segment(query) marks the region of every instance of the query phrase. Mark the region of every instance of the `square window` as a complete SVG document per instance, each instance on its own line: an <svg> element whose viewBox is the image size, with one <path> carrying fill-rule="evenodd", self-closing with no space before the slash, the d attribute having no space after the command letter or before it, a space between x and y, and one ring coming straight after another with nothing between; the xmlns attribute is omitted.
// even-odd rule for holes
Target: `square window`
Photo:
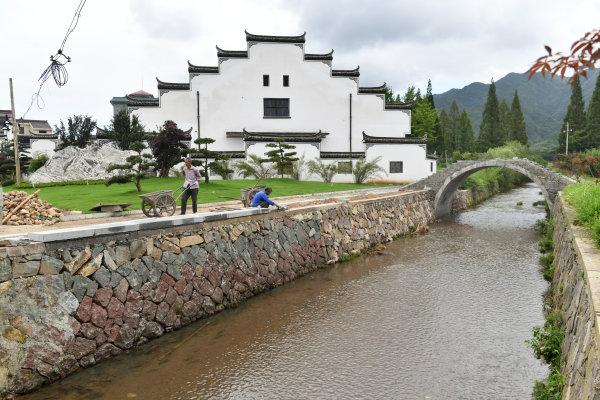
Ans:
<svg viewBox="0 0 600 400"><path fill-rule="evenodd" d="M264 112L264 118L290 118L290 111L289 98L263 98Z"/></svg>
<svg viewBox="0 0 600 400"><path fill-rule="evenodd" d="M263 86L269 86L269 75L263 75Z"/></svg>
<svg viewBox="0 0 600 400"><path fill-rule="evenodd" d="M403 173L403 161L390 161L389 169L389 173Z"/></svg>
<svg viewBox="0 0 600 400"><path fill-rule="evenodd" d="M338 171L337 172L341 174L351 174L352 172L352 162L350 161L343 161L337 163L337 167Z"/></svg>
<svg viewBox="0 0 600 400"><path fill-rule="evenodd" d="M283 75L283 86L285 87L289 87L289 75Z"/></svg>

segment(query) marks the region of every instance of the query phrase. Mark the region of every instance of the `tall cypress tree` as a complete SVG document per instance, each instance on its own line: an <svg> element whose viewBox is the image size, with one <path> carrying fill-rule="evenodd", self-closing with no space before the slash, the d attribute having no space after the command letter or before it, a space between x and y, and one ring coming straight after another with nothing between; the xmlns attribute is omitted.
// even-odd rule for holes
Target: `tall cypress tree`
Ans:
<svg viewBox="0 0 600 400"><path fill-rule="evenodd" d="M580 150L587 150L585 149L600 147L600 79L597 78L595 88L592 95L587 113L587 116L585 128L585 136Z"/></svg>
<svg viewBox="0 0 600 400"><path fill-rule="evenodd" d="M478 151L485 152L490 148L499 146L503 143L502 139L500 116L498 99L496 93L496 88L493 79L488 91L488 95L482 116L482 122L480 126L480 130L478 140Z"/></svg>
<svg viewBox="0 0 600 400"><path fill-rule="evenodd" d="M435 123L433 131L431 136L433 140L430 144L437 154L443 154L443 143L444 145L440 124L439 117L436 111L435 116ZM431 105L431 109L435 110L435 105L432 91L432 87L431 78L428 81L425 99Z"/></svg>
<svg viewBox="0 0 600 400"><path fill-rule="evenodd" d="M433 109L435 109L434 99L433 97L432 90L432 86L431 79L428 80L428 81L425 98L430 104Z"/></svg>
<svg viewBox="0 0 600 400"><path fill-rule="evenodd" d="M501 129L501 144L504 144L510 140L512 120L511 115L510 108L505 100L501 100L499 104L500 125Z"/></svg>
<svg viewBox="0 0 600 400"><path fill-rule="evenodd" d="M470 152L474 151L474 133L471 122L465 110L463 110L460 115L459 120L460 144L459 150L462 152Z"/></svg>
<svg viewBox="0 0 600 400"><path fill-rule="evenodd" d="M447 135L447 146L449 155L451 155L455 150L459 150L461 146L461 139L459 127L460 111L457 102L453 100L448 114L449 124Z"/></svg>
<svg viewBox="0 0 600 400"><path fill-rule="evenodd" d="M569 150L576 150L581 141L584 132L586 121L585 108L580 80L577 77L572 87L572 89L569 106L568 106L559 135L559 150L562 154L565 151L567 122L569 126Z"/></svg>
<svg viewBox="0 0 600 400"><path fill-rule="evenodd" d="M511 117L511 124L510 140L515 140L520 142L524 144L528 144L528 139L524 117L521 107L520 102L517 91L515 91L512 102L510 111Z"/></svg>
<svg viewBox="0 0 600 400"><path fill-rule="evenodd" d="M439 128L440 130L438 138L438 145L440 156L444 156L447 162L448 154L448 150L447 135L449 128L449 120L448 115L444 109L442 109L439 115Z"/></svg>

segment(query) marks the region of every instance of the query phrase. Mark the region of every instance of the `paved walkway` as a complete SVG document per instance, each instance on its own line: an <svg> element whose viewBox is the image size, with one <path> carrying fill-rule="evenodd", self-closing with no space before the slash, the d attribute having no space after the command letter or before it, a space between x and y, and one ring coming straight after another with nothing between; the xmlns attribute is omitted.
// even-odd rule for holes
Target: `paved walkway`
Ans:
<svg viewBox="0 0 600 400"><path fill-rule="evenodd" d="M40 225L32 225L10 226L4 225L0 226L0 238L3 238L35 232L39 232L58 229L71 228L100 224L143 219L147 218L139 211L133 213L124 215L95 218L89 218L92 214L82 214L82 219L64 221L51 225L46 226ZM300 195L275 198L277 202L284 204L290 208L295 208L307 205L311 203L346 199L380 195L392 192L398 191L401 186L391 185L388 187L379 187L336 192L318 193L307 195ZM241 209L243 207L240 201L229 201L225 202L198 204L198 213L205 212ZM191 213L191 206L188 202L188 213ZM176 213L180 212L178 207Z"/></svg>

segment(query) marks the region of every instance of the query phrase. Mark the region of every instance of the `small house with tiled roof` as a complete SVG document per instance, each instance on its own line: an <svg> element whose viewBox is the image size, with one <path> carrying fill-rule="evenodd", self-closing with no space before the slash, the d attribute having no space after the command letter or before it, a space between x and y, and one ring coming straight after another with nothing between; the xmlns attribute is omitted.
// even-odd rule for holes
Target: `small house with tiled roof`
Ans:
<svg viewBox="0 0 600 400"><path fill-rule="evenodd" d="M18 136L20 148L29 151L32 155L36 153L42 152L50 155L55 149L58 138L47 120L27 119L20 118L16 120L19 127L19 132ZM12 110L0 110L0 123L4 123L4 121L12 121ZM12 133L8 134L0 129L1 138L12 138Z"/></svg>
<svg viewBox="0 0 600 400"><path fill-rule="evenodd" d="M411 104L385 104L386 85L372 86L360 86L360 68L338 69L333 67L333 50L325 53L305 53L305 34L294 36L257 35L246 32L246 50L227 50L216 46L218 64L213 66L197 65L188 61L188 79L182 83L157 79L157 97L143 90L110 100L115 112L123 110L136 114L147 129L154 129L168 120L174 120L182 130L191 129L192 141L201 136L216 139L209 149L238 157L247 157L251 154L263 155L269 142L279 138L295 145L299 156L304 155L305 159L320 159L328 163L338 163L347 170L358 159L378 160L389 180L414 180L428 176L436 170L435 159L427 157L427 143L425 139L411 136ZM352 180L352 175L339 175L338 180Z"/></svg>

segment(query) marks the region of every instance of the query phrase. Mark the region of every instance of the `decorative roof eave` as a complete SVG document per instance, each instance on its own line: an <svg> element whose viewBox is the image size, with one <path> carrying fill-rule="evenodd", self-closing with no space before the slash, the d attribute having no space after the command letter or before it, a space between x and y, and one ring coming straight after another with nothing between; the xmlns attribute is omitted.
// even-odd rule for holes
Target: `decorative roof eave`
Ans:
<svg viewBox="0 0 600 400"><path fill-rule="evenodd" d="M386 83L384 82L381 86L371 87L359 87L358 89L358 93L361 94L385 94L387 89Z"/></svg>
<svg viewBox="0 0 600 400"><path fill-rule="evenodd" d="M321 151L320 154L320 158L325 159L356 159L365 158L365 153L363 152L325 152Z"/></svg>
<svg viewBox="0 0 600 400"><path fill-rule="evenodd" d="M360 74L359 71L360 66L356 66L358 67L352 70L340 70L332 69L331 74L336 77L359 77Z"/></svg>
<svg viewBox="0 0 600 400"><path fill-rule="evenodd" d="M59 136L56 134L23 134L19 133L17 138L30 139L58 139Z"/></svg>
<svg viewBox="0 0 600 400"><path fill-rule="evenodd" d="M191 73L219 73L219 67L217 66L200 66L192 64L191 64L189 60L188 61L188 72Z"/></svg>
<svg viewBox="0 0 600 400"><path fill-rule="evenodd" d="M304 54L304 60L307 61L329 61L333 60L333 54L334 50L332 48L331 52L327 53L321 54L308 53Z"/></svg>
<svg viewBox="0 0 600 400"><path fill-rule="evenodd" d="M166 82L162 81L157 78L156 77L157 85L159 90L190 90L190 84L188 83L176 83Z"/></svg>
<svg viewBox="0 0 600 400"><path fill-rule="evenodd" d="M260 35L252 34L245 30L246 38L247 42L258 42L281 43L305 43L305 38L306 32L300 35L294 36L280 36Z"/></svg>
<svg viewBox="0 0 600 400"><path fill-rule="evenodd" d="M378 137L367 135L363 130L362 135L363 137L362 142L370 144L427 144L427 139L422 137L412 137L408 136L404 137Z"/></svg>
<svg viewBox="0 0 600 400"><path fill-rule="evenodd" d="M226 50L222 49L217 46L216 45L217 52L217 56L220 58L248 58L248 51L246 50Z"/></svg>
<svg viewBox="0 0 600 400"><path fill-rule="evenodd" d="M127 96L125 96L127 100L127 103L126 103L128 107L152 107L159 106L159 99L154 97L150 99L146 98L142 98Z"/></svg>
<svg viewBox="0 0 600 400"><path fill-rule="evenodd" d="M277 140L278 138L282 138L287 142L310 143L315 143L319 142L329 134L328 132L323 132L320 130L316 132L249 132L245 129L241 132L226 132L227 137L242 137L244 141L257 142L271 142Z"/></svg>
<svg viewBox="0 0 600 400"><path fill-rule="evenodd" d="M412 104L410 103L402 103L400 104L385 104L385 110L411 110L412 108Z"/></svg>

